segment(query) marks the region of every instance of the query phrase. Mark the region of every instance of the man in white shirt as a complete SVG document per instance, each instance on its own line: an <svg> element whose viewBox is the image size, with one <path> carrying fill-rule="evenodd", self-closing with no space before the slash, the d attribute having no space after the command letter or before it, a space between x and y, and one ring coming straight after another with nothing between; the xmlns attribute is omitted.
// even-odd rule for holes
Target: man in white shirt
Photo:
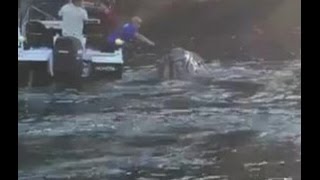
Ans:
<svg viewBox="0 0 320 180"><path fill-rule="evenodd" d="M62 35L65 36L69 36L77 38L82 42L83 40L83 31L84 21L88 20L88 16L87 11L83 8L82 7L82 0L72 0L67 4L62 7L59 12L58 15L62 17Z"/></svg>

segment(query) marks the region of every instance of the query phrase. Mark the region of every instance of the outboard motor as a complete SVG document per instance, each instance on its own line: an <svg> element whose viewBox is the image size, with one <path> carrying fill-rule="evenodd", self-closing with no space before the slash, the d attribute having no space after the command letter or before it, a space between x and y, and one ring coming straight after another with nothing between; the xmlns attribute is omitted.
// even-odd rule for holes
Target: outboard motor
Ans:
<svg viewBox="0 0 320 180"><path fill-rule="evenodd" d="M78 86L81 77L83 65L82 64L82 55L83 49L82 44L79 39L72 37L60 37L56 39L53 55L53 69L55 80L58 82L66 83L69 87L69 85L74 85Z"/></svg>

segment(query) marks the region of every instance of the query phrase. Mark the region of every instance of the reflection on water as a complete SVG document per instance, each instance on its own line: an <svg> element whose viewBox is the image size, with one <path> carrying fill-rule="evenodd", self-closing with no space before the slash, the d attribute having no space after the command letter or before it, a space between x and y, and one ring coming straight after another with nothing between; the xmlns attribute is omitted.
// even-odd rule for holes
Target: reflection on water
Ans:
<svg viewBox="0 0 320 180"><path fill-rule="evenodd" d="M301 60L290 60L292 61L246 62L211 63L212 77L194 82L188 81L155 81L151 76L154 66L139 66L125 71L123 80L111 82L106 81L88 84L84 91L77 94L67 93L51 94L46 90L19 90L19 119L18 123L19 147L19 168L18 172L20 179L100 179L178 179L182 180L193 179L253 179L286 178L301 179L300 161L301 127L301 113L300 109L301 99Z"/></svg>

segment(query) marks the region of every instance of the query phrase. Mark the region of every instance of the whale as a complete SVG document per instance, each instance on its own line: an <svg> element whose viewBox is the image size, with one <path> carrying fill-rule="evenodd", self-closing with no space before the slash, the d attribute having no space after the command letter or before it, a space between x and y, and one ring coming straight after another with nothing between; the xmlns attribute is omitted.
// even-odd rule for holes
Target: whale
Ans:
<svg viewBox="0 0 320 180"><path fill-rule="evenodd" d="M189 51L183 48L177 47L179 48L174 48L169 51L170 52L166 54L157 61L156 66L158 77L159 78L163 80L169 80L176 79L185 80L189 80L201 77L205 77L209 75L210 72L208 67L207 66L206 67L205 60L196 53L191 51Z"/></svg>

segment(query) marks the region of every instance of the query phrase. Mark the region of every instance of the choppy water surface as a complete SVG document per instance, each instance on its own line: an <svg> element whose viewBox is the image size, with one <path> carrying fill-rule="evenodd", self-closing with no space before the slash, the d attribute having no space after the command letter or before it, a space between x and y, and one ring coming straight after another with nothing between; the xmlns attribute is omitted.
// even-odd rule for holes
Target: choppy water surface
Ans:
<svg viewBox="0 0 320 180"><path fill-rule="evenodd" d="M19 163L19 179L136 179L141 180L166 179L184 180L199 179L206 180L291 179L301 179L300 161L301 155L301 113L300 109L301 99L301 60L291 60L289 61L269 61L263 62L253 61L220 63L214 60L210 65L212 72L212 77L195 82L181 81L155 81L149 74L155 68L151 65L126 68L123 80L111 82L106 81L88 84L84 91L77 94L66 93L54 94L45 89L19 90L19 119L18 123Z"/></svg>

